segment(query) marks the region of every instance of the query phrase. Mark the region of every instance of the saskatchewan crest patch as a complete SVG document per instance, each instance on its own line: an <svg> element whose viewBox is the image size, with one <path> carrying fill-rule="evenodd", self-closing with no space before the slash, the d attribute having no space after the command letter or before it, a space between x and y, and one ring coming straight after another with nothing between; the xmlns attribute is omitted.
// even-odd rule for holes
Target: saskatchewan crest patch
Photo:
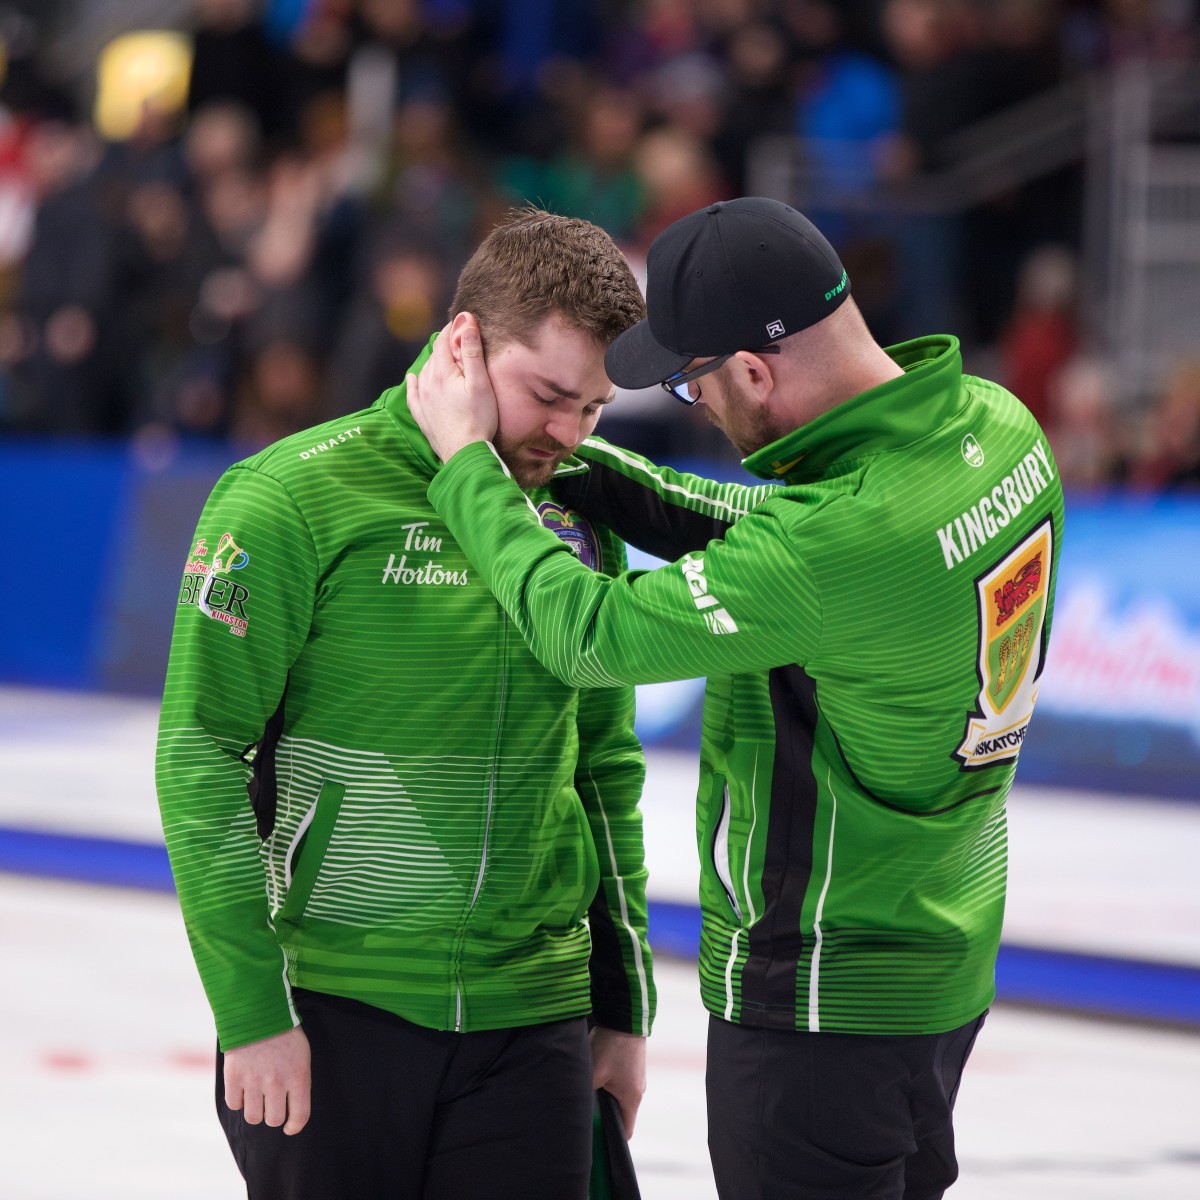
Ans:
<svg viewBox="0 0 1200 1200"><path fill-rule="evenodd" d="M982 767L1015 760L1025 736L1034 707L1044 660L1046 617L1054 549L1051 523L1046 519L1016 547L976 579L979 622L977 672L980 685L975 711L968 715L964 737L954 756L966 768Z"/></svg>

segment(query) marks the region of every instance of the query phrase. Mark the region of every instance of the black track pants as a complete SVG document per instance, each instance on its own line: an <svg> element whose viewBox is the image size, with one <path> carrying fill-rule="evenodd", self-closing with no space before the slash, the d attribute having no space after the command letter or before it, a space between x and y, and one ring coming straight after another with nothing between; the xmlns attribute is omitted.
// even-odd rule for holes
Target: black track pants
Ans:
<svg viewBox="0 0 1200 1200"><path fill-rule="evenodd" d="M713 1017L710 1022L707 1077L710 1149L720 1200L938 1200L958 1176L951 1115L962 1071L984 1016L955 1030L939 1035L883 1037L777 1031L737 1026Z"/></svg>
<svg viewBox="0 0 1200 1200"><path fill-rule="evenodd" d="M238 1166L246 1180L250 1200L586 1200L592 1137L591 1061L585 1018L512 1029L461 1034L424 1029L366 1004L297 989L294 997L312 1053L312 1116L302 1132L291 1137L264 1124L253 1126L224 1104L223 1056L217 1062L217 1110Z"/></svg>

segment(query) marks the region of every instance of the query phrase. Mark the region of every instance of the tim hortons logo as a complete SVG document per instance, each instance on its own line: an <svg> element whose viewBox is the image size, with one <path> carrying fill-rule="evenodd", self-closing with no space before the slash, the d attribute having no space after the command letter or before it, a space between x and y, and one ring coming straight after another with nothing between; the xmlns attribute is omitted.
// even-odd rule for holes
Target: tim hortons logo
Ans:
<svg viewBox="0 0 1200 1200"><path fill-rule="evenodd" d="M442 539L423 532L429 528L429 522L415 522L401 527L406 533L403 552L398 556L390 552L388 561L383 570L381 582L412 586L466 586L470 580L467 570L452 570L431 558L410 560L409 554L439 554L442 549Z"/></svg>

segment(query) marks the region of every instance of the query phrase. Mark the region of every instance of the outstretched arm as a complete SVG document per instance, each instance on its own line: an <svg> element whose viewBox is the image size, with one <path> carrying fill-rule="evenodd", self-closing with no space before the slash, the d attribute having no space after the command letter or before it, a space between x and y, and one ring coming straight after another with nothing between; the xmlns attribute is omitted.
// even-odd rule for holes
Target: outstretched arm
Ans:
<svg viewBox="0 0 1200 1200"><path fill-rule="evenodd" d="M773 493L774 485L749 486L716 481L654 465L640 456L592 437L577 452L592 468L575 476L564 476L555 483L563 497L633 546L662 558L675 559L689 551L700 549ZM464 445L493 439L497 426L496 401L486 369L478 326L472 314L461 313L444 329L419 377L409 376L406 389L411 410L437 455L446 463Z"/></svg>
<svg viewBox="0 0 1200 1200"><path fill-rule="evenodd" d="M433 356L420 379L409 378L410 405L438 454L451 459L430 485L430 499L537 656L556 676L577 687L604 687L738 672L807 661L821 638L820 594L793 539L798 506L772 498L763 502L705 548L655 572L629 571L612 580L587 569L541 522L491 446L486 444L489 406L495 408L481 353L473 353L466 335L460 371L447 354Z"/></svg>
<svg viewBox="0 0 1200 1200"><path fill-rule="evenodd" d="M668 562L703 547L712 539L722 537L731 526L776 491L776 485L751 486L714 480L655 464L631 451L611 444L599 437L589 437L576 452L589 468L555 479L555 495L597 523L607 526L630 545Z"/></svg>

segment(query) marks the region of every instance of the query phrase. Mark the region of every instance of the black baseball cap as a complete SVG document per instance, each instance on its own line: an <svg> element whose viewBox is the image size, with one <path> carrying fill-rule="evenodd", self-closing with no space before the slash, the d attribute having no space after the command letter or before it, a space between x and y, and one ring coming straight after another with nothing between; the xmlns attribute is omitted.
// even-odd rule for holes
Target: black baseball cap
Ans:
<svg viewBox="0 0 1200 1200"><path fill-rule="evenodd" d="M647 255L647 317L624 332L609 347L605 356L606 373L617 386L630 389L652 386L681 371L692 359L755 349L814 325L839 307L851 293L848 277L831 244L809 220L790 206L769 198L746 197L710 205L676 221L655 238Z"/></svg>

